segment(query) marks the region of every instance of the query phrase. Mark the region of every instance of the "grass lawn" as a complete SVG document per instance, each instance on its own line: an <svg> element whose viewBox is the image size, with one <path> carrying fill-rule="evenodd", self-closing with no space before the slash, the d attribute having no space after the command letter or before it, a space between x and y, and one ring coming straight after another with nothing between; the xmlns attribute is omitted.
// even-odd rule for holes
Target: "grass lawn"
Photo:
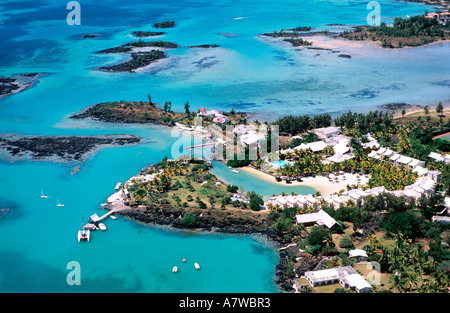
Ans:
<svg viewBox="0 0 450 313"><path fill-rule="evenodd" d="M427 122L427 116L424 111L425 110L420 110L417 112L405 115L404 117L395 118L395 122L403 125L416 124L420 124L424 127L434 127L439 126L440 118L434 107L432 108L430 107L428 115L431 121ZM450 116L450 109L445 109L442 116L443 123L448 123ZM417 121L419 116L421 116L421 121Z"/></svg>
<svg viewBox="0 0 450 313"><path fill-rule="evenodd" d="M376 269L373 269L369 262L368 262L363 261L358 263L354 264L353 268L362 274L367 281L371 284L373 283L369 280L374 280L378 289L388 289L390 277L392 275L388 274L375 272L377 273L371 273ZM379 279L379 282L376 281Z"/></svg>
<svg viewBox="0 0 450 313"><path fill-rule="evenodd" d="M377 231L374 231L375 236L380 240L380 244L385 247L393 247L395 240L392 238L387 237L384 231L379 230L375 230ZM363 241L355 245L355 248L358 249L362 249L364 246L369 245L370 245L370 243L368 239L364 239Z"/></svg>
<svg viewBox="0 0 450 313"><path fill-rule="evenodd" d="M338 283L336 283L334 284L322 286L313 287L316 293L333 293L335 289L340 288L344 288Z"/></svg>

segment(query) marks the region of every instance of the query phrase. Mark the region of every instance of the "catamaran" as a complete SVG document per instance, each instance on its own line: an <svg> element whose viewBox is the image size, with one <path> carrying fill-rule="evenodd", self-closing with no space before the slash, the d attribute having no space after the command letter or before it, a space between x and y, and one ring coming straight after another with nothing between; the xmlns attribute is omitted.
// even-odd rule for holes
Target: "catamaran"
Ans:
<svg viewBox="0 0 450 313"><path fill-rule="evenodd" d="M79 243L81 240L85 240L90 241L90 231L89 229L85 229L84 225L81 230L78 231L78 237L77 235L78 241ZM82 221L82 225L84 224L83 211L82 214L82 218L81 216Z"/></svg>
<svg viewBox="0 0 450 313"><path fill-rule="evenodd" d="M90 241L90 230L86 229L83 229L78 231L78 242L82 241L80 240L85 240Z"/></svg>

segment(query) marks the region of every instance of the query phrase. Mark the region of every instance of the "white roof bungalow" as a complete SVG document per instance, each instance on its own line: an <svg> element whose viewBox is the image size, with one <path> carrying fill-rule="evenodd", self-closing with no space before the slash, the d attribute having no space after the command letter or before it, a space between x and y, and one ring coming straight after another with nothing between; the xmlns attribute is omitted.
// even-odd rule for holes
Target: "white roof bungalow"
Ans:
<svg viewBox="0 0 450 313"><path fill-rule="evenodd" d="M436 161L441 162L439 161L444 161L444 157L442 155L435 152L429 152L431 153L427 156L435 160Z"/></svg>
<svg viewBox="0 0 450 313"><path fill-rule="evenodd" d="M253 144L258 144L260 140L264 139L265 137L266 136L262 133L248 132L250 133L245 134L241 136L241 142L242 142L248 145Z"/></svg>
<svg viewBox="0 0 450 313"><path fill-rule="evenodd" d="M321 138L324 139L330 138L336 136L340 134L340 129L339 127L329 126L331 127L317 128L312 131Z"/></svg>
<svg viewBox="0 0 450 313"><path fill-rule="evenodd" d="M401 157L401 155L397 153L394 153L393 155L389 157L390 162L394 164L395 165L397 164L397 160Z"/></svg>
<svg viewBox="0 0 450 313"><path fill-rule="evenodd" d="M248 133L250 131L250 127L248 125L242 124L238 126L233 129L233 133L239 134L240 135Z"/></svg>
<svg viewBox="0 0 450 313"><path fill-rule="evenodd" d="M361 249L352 249L354 250L349 250L349 257L352 258L356 258L360 260L364 260L368 257L367 252Z"/></svg>
<svg viewBox="0 0 450 313"><path fill-rule="evenodd" d="M345 288L349 288L357 291L358 292L367 292L371 290L371 285L349 265L344 267L339 267L328 269L316 271L311 271L305 272L304 276L308 281L310 285L314 287L333 284L339 283Z"/></svg>
<svg viewBox="0 0 450 313"><path fill-rule="evenodd" d="M362 147L366 149L368 148L375 149L379 148L380 146L380 145L377 141L373 140L375 141L371 141L366 143L362 143Z"/></svg>
<svg viewBox="0 0 450 313"><path fill-rule="evenodd" d="M443 224L447 224L450 223L450 217L448 216L433 216L432 218L432 222L438 222Z"/></svg>
<svg viewBox="0 0 450 313"><path fill-rule="evenodd" d="M324 225L325 226L331 229L337 222L328 214L325 211L321 210L320 211L312 213L303 214L297 215L295 216L297 224L311 225L315 225L316 224L320 226Z"/></svg>
<svg viewBox="0 0 450 313"><path fill-rule="evenodd" d="M372 288L370 284L360 275L360 274L356 273L355 274L351 274L346 276L341 279L341 285L342 285L346 288L351 288L349 289L355 290L360 293L364 293L369 292Z"/></svg>
<svg viewBox="0 0 450 313"><path fill-rule="evenodd" d="M397 164L400 165L407 166L413 159L409 157L401 155L399 159L398 157Z"/></svg>

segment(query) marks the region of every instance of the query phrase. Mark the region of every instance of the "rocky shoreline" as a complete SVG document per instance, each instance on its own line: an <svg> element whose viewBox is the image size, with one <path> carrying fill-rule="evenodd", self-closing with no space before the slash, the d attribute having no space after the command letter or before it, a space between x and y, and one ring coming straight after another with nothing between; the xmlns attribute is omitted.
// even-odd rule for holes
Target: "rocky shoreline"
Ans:
<svg viewBox="0 0 450 313"><path fill-rule="evenodd" d="M19 93L26 90L34 85L38 79L42 77L48 73L26 73L22 74L19 74L8 77L0 77L0 99L12 95Z"/></svg>
<svg viewBox="0 0 450 313"><path fill-rule="evenodd" d="M115 146L132 145L140 143L141 138L134 135L122 134L124 135L109 135L87 136L31 136L9 135L0 136L0 155L12 161L19 160L48 160L56 162L81 162L85 160L88 155L101 148Z"/></svg>
<svg viewBox="0 0 450 313"><path fill-rule="evenodd" d="M137 222L155 226L164 226L180 230L188 230L202 232L207 232L238 235L256 235L261 236L270 242L274 244L275 247L280 248L285 245L276 235L272 229L268 228L263 229L254 225L249 225L244 221L232 218L225 221L219 221L213 218L207 217L201 217L198 224L195 229L187 227L181 222L181 218L172 216L149 214L139 209L130 209L132 208L116 212L115 214L125 217ZM285 276L285 272L291 256L290 252L285 250L279 251L279 261L275 268L274 276L274 280L279 289L284 292L293 292L294 290L290 282Z"/></svg>
<svg viewBox="0 0 450 313"><path fill-rule="evenodd" d="M157 106L156 103L149 104L148 102L136 102L122 101L120 102L112 102L100 103L86 108L75 114L69 117L72 119L85 119L89 118L95 120L108 123L139 124L145 124L149 123L158 125L173 126L172 119L179 119L185 116L186 114L170 112L166 112Z"/></svg>
<svg viewBox="0 0 450 313"><path fill-rule="evenodd" d="M165 52L159 49L173 49L179 47L176 43L161 41L162 40L147 42L140 39L137 41L128 43L120 46L97 51L96 54L111 54L124 53L129 55L131 59L122 63L114 65L97 67L100 70L110 72L129 72L134 73L135 70L142 68L161 59L167 58ZM156 48L149 51L141 51L140 48Z"/></svg>

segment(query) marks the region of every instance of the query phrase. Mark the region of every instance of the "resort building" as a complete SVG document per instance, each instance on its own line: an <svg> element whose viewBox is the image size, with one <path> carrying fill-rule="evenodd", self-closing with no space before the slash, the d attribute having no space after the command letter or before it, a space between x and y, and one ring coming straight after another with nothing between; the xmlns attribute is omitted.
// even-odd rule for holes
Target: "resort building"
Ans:
<svg viewBox="0 0 450 313"><path fill-rule="evenodd" d="M296 222L298 224L302 224L306 226L315 226L313 225L321 226L325 226L330 229L332 229L337 223L337 221L332 218L329 214L322 210L320 210L320 211L312 213L300 214L295 216Z"/></svg>
<svg viewBox="0 0 450 313"><path fill-rule="evenodd" d="M427 156L433 159L438 162L443 162L447 164L449 164L450 162L450 155L444 154L439 154L435 152L432 152Z"/></svg>
<svg viewBox="0 0 450 313"><path fill-rule="evenodd" d="M405 186L404 190L389 191L388 192L384 186L375 187L370 189L364 190L361 188L344 191L339 195L330 195L314 197L310 194L309 195L285 196L280 195L269 199L264 205L266 209L269 204L273 206L279 205L283 209L294 206L305 209L306 207L319 208L319 204L322 200L329 206L335 209L335 210L347 204L351 201L358 207L364 204L365 197L370 196L376 196L384 192L392 194L399 197L404 196L416 200L423 196L428 196L432 195L435 189L436 185L440 180L441 173L438 171L428 171L425 175L419 176L413 184ZM306 224L308 218L312 218L315 216L300 218L300 221L305 221ZM450 209L450 197L448 201L448 206Z"/></svg>
<svg viewBox="0 0 450 313"><path fill-rule="evenodd" d="M223 124L229 121L229 118L227 116L220 114L216 116L213 120L214 123L218 123Z"/></svg>
<svg viewBox="0 0 450 313"><path fill-rule="evenodd" d="M340 134L340 128L338 127L331 126L329 127L321 128L317 128L312 131L320 138L324 140L334 137Z"/></svg>
<svg viewBox="0 0 450 313"><path fill-rule="evenodd" d="M250 130L250 126L243 124L242 124L238 126L233 129L233 133L238 134L236 135L240 135L247 134Z"/></svg>
<svg viewBox="0 0 450 313"><path fill-rule="evenodd" d="M440 23L444 25L445 25L450 22L450 12L441 12L439 13L435 12L431 12L433 13L428 13L425 17L425 18L430 19L434 19L438 21Z"/></svg>
<svg viewBox="0 0 450 313"><path fill-rule="evenodd" d="M197 116L214 117L221 115L221 113L220 112L216 110L212 110L208 111L204 108L201 108L198 113Z"/></svg>
<svg viewBox="0 0 450 313"><path fill-rule="evenodd" d="M438 222L443 224L447 224L450 223L450 216L433 216L432 218L432 222Z"/></svg>
<svg viewBox="0 0 450 313"><path fill-rule="evenodd" d="M240 136L240 138L241 142L246 144L248 145L255 144L259 144L259 142L265 138L265 134L261 133L257 133L253 131L249 131L249 132L245 134Z"/></svg>
<svg viewBox="0 0 450 313"><path fill-rule="evenodd" d="M339 283L345 288L351 289L361 293L368 292L372 289L371 285L359 274L350 266L343 267L337 267L335 268L316 271L311 271L305 272L304 276L309 282L310 286L314 287L335 284Z"/></svg>
<svg viewBox="0 0 450 313"><path fill-rule="evenodd" d="M382 161L388 158L391 163L396 166L404 166L413 171L416 169L424 175L423 171L425 168L425 161L420 160L402 155L391 150L387 148L382 147L377 150L373 150L367 155L371 158L374 158Z"/></svg>
<svg viewBox="0 0 450 313"><path fill-rule="evenodd" d="M352 249L354 250L349 250L349 257L352 258L357 259L359 261L363 261L367 259L368 257L366 251L359 249Z"/></svg>

